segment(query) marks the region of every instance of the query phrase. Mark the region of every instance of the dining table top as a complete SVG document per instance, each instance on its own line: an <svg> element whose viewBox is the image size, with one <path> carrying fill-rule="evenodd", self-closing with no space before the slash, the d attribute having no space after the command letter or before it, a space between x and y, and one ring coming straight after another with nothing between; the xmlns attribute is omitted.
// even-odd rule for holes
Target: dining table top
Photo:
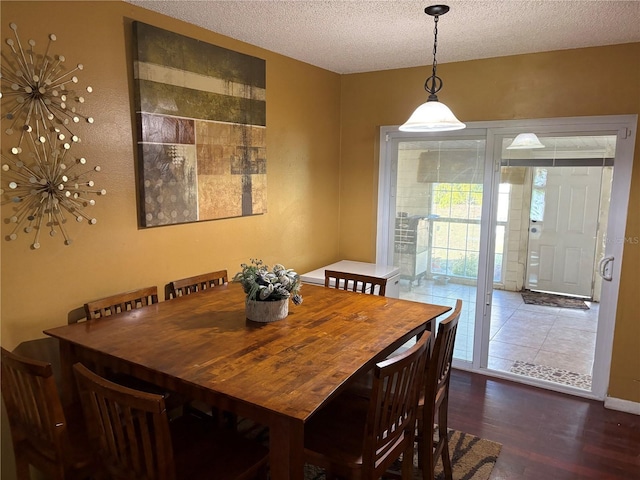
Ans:
<svg viewBox="0 0 640 480"><path fill-rule="evenodd" d="M63 398L70 404L77 398L72 369L73 363L86 361L129 374L268 426L270 433L270 471L272 480L303 480L304 425L314 413L352 382L409 340L427 329L435 318L451 309L447 306L434 305L307 284L301 289L305 299L301 305L290 304L288 317L271 323L260 323L245 319L245 293L239 284L232 283L99 319L44 330L46 334L60 340Z"/></svg>
<svg viewBox="0 0 640 480"><path fill-rule="evenodd" d="M240 285L230 284L100 319L48 329L46 334L167 376L187 382L243 402L248 402L304 421L356 373L365 371L425 327L426 322L448 311L451 307L414 302L373 295L364 295L305 284L302 290L304 301L301 305L290 304L288 317L273 323L259 323L245 319L245 295Z"/></svg>

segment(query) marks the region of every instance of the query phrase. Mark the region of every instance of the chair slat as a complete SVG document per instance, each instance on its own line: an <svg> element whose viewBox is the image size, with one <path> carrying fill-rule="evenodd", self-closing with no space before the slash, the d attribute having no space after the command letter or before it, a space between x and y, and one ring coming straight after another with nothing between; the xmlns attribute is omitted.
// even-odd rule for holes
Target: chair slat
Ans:
<svg viewBox="0 0 640 480"><path fill-rule="evenodd" d="M172 299L180 296L187 295L228 283L228 277L227 270L221 270L181 279L170 282L165 290L165 299Z"/></svg>
<svg viewBox="0 0 640 480"><path fill-rule="evenodd" d="M386 289L387 279L385 278L331 270L325 270L325 287L333 287L339 289L363 293L376 294L382 296L386 295Z"/></svg>
<svg viewBox="0 0 640 480"><path fill-rule="evenodd" d="M157 286L152 286L117 294L89 302L84 305L87 320L91 319L104 318L124 311L128 311L153 304L158 303Z"/></svg>

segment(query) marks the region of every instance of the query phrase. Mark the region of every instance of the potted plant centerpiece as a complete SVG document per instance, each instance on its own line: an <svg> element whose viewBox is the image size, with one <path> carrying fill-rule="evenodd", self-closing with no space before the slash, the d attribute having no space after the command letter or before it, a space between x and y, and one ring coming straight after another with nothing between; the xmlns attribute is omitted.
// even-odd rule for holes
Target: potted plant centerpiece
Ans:
<svg viewBox="0 0 640 480"><path fill-rule="evenodd" d="M297 305L302 304L302 297L299 292L301 288L300 276L292 269L286 269L282 264L277 264L271 269L260 260L252 259L250 264L241 264L242 270L235 275L232 281L241 284L246 295L246 315L249 320L260 322L270 322L283 319L288 315L289 298Z"/></svg>

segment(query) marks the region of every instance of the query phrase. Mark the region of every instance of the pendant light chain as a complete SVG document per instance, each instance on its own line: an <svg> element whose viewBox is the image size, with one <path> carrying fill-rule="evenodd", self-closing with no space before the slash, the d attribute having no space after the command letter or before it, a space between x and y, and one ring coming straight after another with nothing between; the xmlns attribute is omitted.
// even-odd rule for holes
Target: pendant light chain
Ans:
<svg viewBox="0 0 640 480"><path fill-rule="evenodd" d="M433 15L435 24L434 29L434 42L433 51L432 74L431 76L427 78L424 88L430 94L429 99L433 101L437 101L437 97L436 95L441 89L443 85L442 80L436 75L437 65L437 60L436 56L437 50L437 43L438 25L439 15L435 14L437 15Z"/></svg>
<svg viewBox="0 0 640 480"><path fill-rule="evenodd" d="M437 59L436 61L437 46L438 24L439 16L437 15L435 16L434 17L434 38L433 55L432 72L432 76L436 78Z"/></svg>

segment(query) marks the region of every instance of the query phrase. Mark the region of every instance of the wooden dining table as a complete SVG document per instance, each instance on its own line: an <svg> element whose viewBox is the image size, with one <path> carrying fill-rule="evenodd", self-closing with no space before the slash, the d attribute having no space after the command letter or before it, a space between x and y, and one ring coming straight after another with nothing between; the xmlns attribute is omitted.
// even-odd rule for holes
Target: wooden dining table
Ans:
<svg viewBox="0 0 640 480"><path fill-rule="evenodd" d="M352 382L413 337L425 330L436 317L448 311L450 307L351 292L305 284L302 290L304 301L301 305L290 305L289 314L284 320L270 323L253 322L245 318L245 296L239 284L229 284L105 318L47 329L44 333L60 340L63 397L66 404L77 400L72 365L76 362L85 362L129 374L227 411L233 412L269 427L271 478L275 480L302 480L304 475L304 425L314 413Z"/></svg>

